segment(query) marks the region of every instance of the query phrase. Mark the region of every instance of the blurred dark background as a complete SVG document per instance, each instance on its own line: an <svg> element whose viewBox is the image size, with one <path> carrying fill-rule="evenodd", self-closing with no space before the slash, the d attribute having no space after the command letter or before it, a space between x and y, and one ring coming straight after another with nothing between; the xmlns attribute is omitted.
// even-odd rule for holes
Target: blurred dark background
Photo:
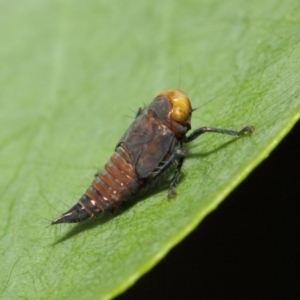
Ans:
<svg viewBox="0 0 300 300"><path fill-rule="evenodd" d="M264 162L254 170L246 180L240 184L222 204L202 222L200 226L181 243L172 250L160 263L144 276L131 288L117 298L118 300L133 299L289 299L300 299L300 150L300 124L299 122Z"/></svg>

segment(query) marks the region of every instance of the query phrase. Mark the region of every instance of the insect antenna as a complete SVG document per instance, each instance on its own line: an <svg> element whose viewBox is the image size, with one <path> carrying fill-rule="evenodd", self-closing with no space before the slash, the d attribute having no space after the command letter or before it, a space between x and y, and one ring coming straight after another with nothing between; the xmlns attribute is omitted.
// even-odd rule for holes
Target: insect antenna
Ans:
<svg viewBox="0 0 300 300"><path fill-rule="evenodd" d="M180 91L181 80L182 68L181 57L179 57L179 77L178 88Z"/></svg>
<svg viewBox="0 0 300 300"><path fill-rule="evenodd" d="M215 100L221 96L222 95L218 95L212 98L200 105L195 108L193 108L193 111L198 109L199 108L200 108Z"/></svg>

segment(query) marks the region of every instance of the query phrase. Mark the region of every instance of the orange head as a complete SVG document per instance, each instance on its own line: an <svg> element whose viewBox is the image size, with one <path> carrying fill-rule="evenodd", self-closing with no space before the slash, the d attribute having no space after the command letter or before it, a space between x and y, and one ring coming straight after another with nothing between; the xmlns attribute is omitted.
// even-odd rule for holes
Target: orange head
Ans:
<svg viewBox="0 0 300 300"><path fill-rule="evenodd" d="M189 99L183 91L175 89L177 90L169 90L160 94L156 96L152 103L150 104L149 108L155 111L158 116L177 136L184 135L187 131L191 129L190 120L191 122L191 115L193 110Z"/></svg>

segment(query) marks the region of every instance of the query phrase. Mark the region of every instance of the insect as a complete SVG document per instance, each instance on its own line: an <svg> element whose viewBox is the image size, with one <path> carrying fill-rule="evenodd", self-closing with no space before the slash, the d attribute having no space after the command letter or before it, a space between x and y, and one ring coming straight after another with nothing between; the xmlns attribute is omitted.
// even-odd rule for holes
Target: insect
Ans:
<svg viewBox="0 0 300 300"><path fill-rule="evenodd" d="M204 133L211 132L236 136L241 136L247 133L252 134L255 130L254 126L247 126L239 131L208 127L202 127L197 129L190 134L186 135L191 128L191 118L193 110L189 98L182 90L169 90L156 96L150 105L146 108L139 108L135 119L117 144L114 153L103 169L97 173L92 184L85 193L73 207L51 222L51 225L62 223L72 223L79 222L95 216L102 212L112 211L124 202L131 200L142 193L148 187L156 183L169 171L174 170L168 193L168 199L175 197L179 174L187 154L183 145L192 141Z"/></svg>

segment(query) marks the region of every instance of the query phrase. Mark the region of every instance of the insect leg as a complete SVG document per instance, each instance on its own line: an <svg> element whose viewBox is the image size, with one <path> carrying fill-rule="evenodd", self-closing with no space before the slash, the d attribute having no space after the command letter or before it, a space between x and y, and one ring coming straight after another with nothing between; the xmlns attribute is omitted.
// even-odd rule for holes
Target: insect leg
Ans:
<svg viewBox="0 0 300 300"><path fill-rule="evenodd" d="M159 169L151 174L152 180L154 180L158 178L163 174L176 162L177 162L177 166L172 179L171 182L168 192L168 199L173 198L177 195L175 190L177 183L179 174L186 156L186 150L181 147L177 147L167 161L165 161L163 165L158 167L160 168Z"/></svg>
<svg viewBox="0 0 300 300"><path fill-rule="evenodd" d="M176 191L176 187L178 182L178 177L184 161L186 156L186 150L183 148L179 148L174 151L177 152L178 159L177 157L178 163L178 164L174 173L168 192L168 197L169 199L173 198L177 195Z"/></svg>
<svg viewBox="0 0 300 300"><path fill-rule="evenodd" d="M235 131L226 129L207 127L202 127L198 129L193 132L188 136L184 139L183 138L182 142L187 143L192 141L202 134L208 132L212 132L216 133L225 134L238 137L248 133L252 134L255 130L255 127L253 126L246 126L241 130L239 131Z"/></svg>

